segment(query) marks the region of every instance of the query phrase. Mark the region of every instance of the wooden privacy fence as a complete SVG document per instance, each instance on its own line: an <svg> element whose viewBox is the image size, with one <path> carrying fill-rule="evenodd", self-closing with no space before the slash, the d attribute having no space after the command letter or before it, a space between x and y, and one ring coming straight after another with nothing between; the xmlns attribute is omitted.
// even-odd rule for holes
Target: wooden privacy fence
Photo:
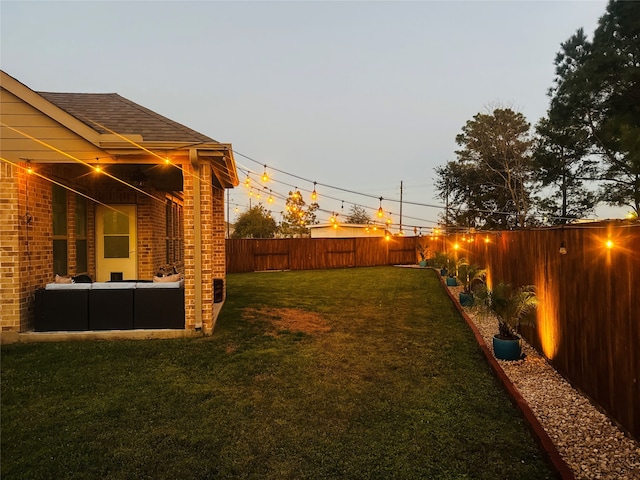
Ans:
<svg viewBox="0 0 640 480"><path fill-rule="evenodd" d="M483 233L471 237L449 236L444 245L447 252L458 258L463 257L487 269L489 285L502 281L516 285L535 285L540 301L537 311L537 326L522 330L524 335L570 383L582 391L605 410L637 439L640 435L640 310L636 302L640 289L640 223L610 222L569 226L563 228ZM562 245L566 250L566 255L559 252Z"/></svg>
<svg viewBox="0 0 640 480"><path fill-rule="evenodd" d="M416 263L416 237L398 237L387 240L383 237L364 237L362 238L312 238L262 239L228 239L226 245L227 273L235 273L270 270L300 270L357 267Z"/></svg>

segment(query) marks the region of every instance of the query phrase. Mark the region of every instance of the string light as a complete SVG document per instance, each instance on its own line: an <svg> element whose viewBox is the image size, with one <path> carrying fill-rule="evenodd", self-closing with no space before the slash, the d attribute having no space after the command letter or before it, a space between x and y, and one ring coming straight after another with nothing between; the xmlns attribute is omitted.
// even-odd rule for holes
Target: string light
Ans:
<svg viewBox="0 0 640 480"><path fill-rule="evenodd" d="M606 245L607 249L612 249L614 245L613 241L609 239L608 241L607 239Z"/></svg>
<svg viewBox="0 0 640 480"><path fill-rule="evenodd" d="M289 195L285 195L274 192L274 193L278 198L287 199L288 197L295 198L299 198L300 194L298 190L298 187L280 180L270 180L290 187ZM341 207L344 202L350 203L356 206L356 203L347 201L327 195L323 195L327 199L341 202ZM237 169L242 173L247 173L250 177L251 170L243 165L239 164ZM272 169L293 177L300 178L303 180L308 181L307 180L287 172L281 171L271 166L267 165L267 169ZM424 219L407 216L404 218L416 220L420 222L435 223L434 221ZM318 212L326 212L328 217L331 211L320 208L316 208ZM322 184L308 180L311 184L315 184L316 196L317 194L317 186ZM327 187L342 190L345 190L338 187L329 186ZM259 163L252 158L246 157L250 160L256 163ZM416 225L404 224L408 227L413 227ZM233 152L241 156L246 156L237 152ZM349 192L361 195L359 192ZM373 197L372 195L362 194L363 195ZM309 190L310 194L312 194L313 190ZM374 209L371 207L364 207L367 208ZM392 199L391 201L397 201Z"/></svg>
<svg viewBox="0 0 640 480"><path fill-rule="evenodd" d="M250 186L250 179L248 173L245 181L245 187L249 188Z"/></svg>
<svg viewBox="0 0 640 480"><path fill-rule="evenodd" d="M265 163L264 167L264 171L262 177L261 176L262 182L267 182L269 179L267 172L267 166Z"/></svg>
<svg viewBox="0 0 640 480"><path fill-rule="evenodd" d="M99 158L96 157L96 164L94 168L94 170L98 173L102 172L101 171L101 167L99 163Z"/></svg>
<svg viewBox="0 0 640 480"><path fill-rule="evenodd" d="M274 201L271 190L270 189L270 194L268 200L269 203L273 203Z"/></svg>
<svg viewBox="0 0 640 480"><path fill-rule="evenodd" d="M380 219L381 218L384 216L384 211L383 211L381 203L383 199L383 197L379 197L380 203L379 210L378 208L377 215Z"/></svg>
<svg viewBox="0 0 640 480"><path fill-rule="evenodd" d="M315 201L317 198L316 183L318 183L314 181L313 183L314 187L311 196L312 201Z"/></svg>
<svg viewBox="0 0 640 480"><path fill-rule="evenodd" d="M28 174L32 174L33 173L33 169L31 165L30 160L27 160L27 165L26 170Z"/></svg>

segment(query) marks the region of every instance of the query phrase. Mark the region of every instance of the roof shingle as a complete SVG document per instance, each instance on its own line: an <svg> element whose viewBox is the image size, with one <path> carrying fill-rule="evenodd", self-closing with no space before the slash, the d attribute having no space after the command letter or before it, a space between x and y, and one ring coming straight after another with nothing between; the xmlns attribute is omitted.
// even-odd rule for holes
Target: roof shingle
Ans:
<svg viewBox="0 0 640 480"><path fill-rule="evenodd" d="M140 134L146 141L200 143L216 142L215 140L154 112L115 93L68 93L36 92L44 98L100 133L111 133L95 123L97 123L121 135L134 134Z"/></svg>

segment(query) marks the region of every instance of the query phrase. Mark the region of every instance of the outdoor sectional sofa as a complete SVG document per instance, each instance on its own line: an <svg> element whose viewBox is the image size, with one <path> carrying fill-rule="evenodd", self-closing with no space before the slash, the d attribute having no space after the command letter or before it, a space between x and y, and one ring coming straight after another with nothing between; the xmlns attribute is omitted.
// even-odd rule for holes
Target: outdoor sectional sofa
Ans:
<svg viewBox="0 0 640 480"><path fill-rule="evenodd" d="M184 279L176 282L106 282L61 284L52 282L36 292L35 330L40 332L49 331L123 330L132 329L185 329L184 292Z"/></svg>

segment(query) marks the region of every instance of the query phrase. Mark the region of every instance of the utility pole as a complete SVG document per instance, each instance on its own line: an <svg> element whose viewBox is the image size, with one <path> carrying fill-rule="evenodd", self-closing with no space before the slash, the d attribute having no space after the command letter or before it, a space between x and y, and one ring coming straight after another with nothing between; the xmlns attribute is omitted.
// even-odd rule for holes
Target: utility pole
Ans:
<svg viewBox="0 0 640 480"><path fill-rule="evenodd" d="M402 214L403 194L403 181L401 181L400 186L400 204L399 223L399 234L402 234Z"/></svg>

